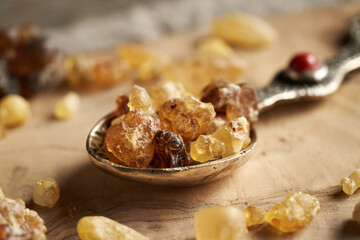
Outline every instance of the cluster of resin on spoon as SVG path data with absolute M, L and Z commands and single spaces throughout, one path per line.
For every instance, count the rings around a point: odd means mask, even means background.
M 250 132 L 251 126 L 257 119 L 257 98 L 254 90 L 246 84 L 235 84 L 222 80 L 217 80 L 204 88 L 199 99 L 193 96 L 178 82 L 162 81 L 155 85 L 149 90 L 150 94 L 143 88 L 136 85 L 130 90 L 129 95 L 121 95 L 116 99 L 117 107 L 105 137 L 105 149 L 113 155 L 110 159 L 118 163 L 122 163 L 129 167 L 142 168 L 152 167 L 159 168 L 178 167 L 205 162 L 233 155 L 245 148 L 251 143 Z

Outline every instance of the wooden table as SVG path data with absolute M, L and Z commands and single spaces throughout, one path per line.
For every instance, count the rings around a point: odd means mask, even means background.
M 232 176 L 216 182 L 200 186 L 184 188 L 170 188 L 145 185 L 115 178 L 99 170 L 89 161 L 85 148 L 85 139 L 90 129 L 99 118 L 113 109 L 115 97 L 129 89 L 130 84 L 125 84 L 101 92 L 83 92 L 80 112 L 69 121 L 61 122 L 52 119 L 51 115 L 54 104 L 64 92 L 44 93 L 31 101 L 32 117 L 24 126 L 13 130 L 0 143 L 1 166 L 0 171 L 0 185 L 8 197 L 25 199 L 28 207 L 36 210 L 43 218 L 48 228 L 47 235 L 49 239 L 77 239 L 76 224 L 81 216 L 94 215 L 101 215 L 109 217 L 127 225 L 154 239 L 194 239 L 193 218 L 196 210 L 216 205 L 232 205 L 243 209 L 248 205 L 254 205 L 268 210 L 273 204 L 284 199 L 287 193 L 293 191 L 302 191 L 317 196 L 322 208 L 319 214 L 311 224 L 299 232 L 280 235 L 268 226 L 260 227 L 250 231 L 248 239 L 351 239 L 360 238 L 360 226 L 351 220 L 354 205 L 360 201 L 360 190 L 348 198 L 341 190 L 340 179 L 360 167 L 359 151 L 360 147 L 360 75 L 352 74 L 336 93 L 321 101 L 285 105 L 264 113 L 261 117 L 257 127 L 258 133 L 258 147 L 255 156 Z M 250 64 L 244 78 L 258 87 L 268 84 L 274 73 L 286 65 L 289 58 L 293 53 L 304 50 L 314 52 L 322 59 L 326 59 L 335 53 L 339 41 L 347 26 L 347 22 L 360 8 L 360 4 L 351 4 L 316 11 L 284 16 L 272 17 L 270 21 L 280 33 L 280 41 L 271 47 L 260 51 L 239 50 L 239 54 Z M 31 200 L 35 181 L 50 176 L 58 181 L 61 191 L 61 197 L 56 207 L 52 209 L 42 208 L 34 205 Z M 150 44 L 177 56 L 188 53 L 201 32 L 167 37 Z

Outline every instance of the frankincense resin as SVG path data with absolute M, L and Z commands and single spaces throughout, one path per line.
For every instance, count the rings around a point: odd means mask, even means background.
M 262 224 L 265 222 L 265 211 L 262 209 L 258 208 L 254 206 L 249 206 L 243 210 L 244 214 L 246 218 L 246 222 L 248 227 L 255 225 Z
M 308 194 L 300 192 L 292 192 L 287 195 L 285 201 L 275 204 L 265 215 L 265 219 L 274 227 L 278 229 L 283 232 L 292 232 L 297 231 L 301 229 L 310 223 L 318 213 L 320 209 L 320 205 L 318 200 L 314 197 Z
M 37 204 L 41 206 L 49 207 L 50 208 L 54 207 L 58 200 L 60 196 L 60 190 L 57 183 L 54 179 L 47 177 L 49 178 L 42 179 L 38 181 L 37 182 L 34 190 L 33 197 L 33 201 Z
M 112 239 L 121 240 L 149 240 L 149 238 L 137 232 L 131 228 L 117 222 L 108 218 L 101 216 L 88 216 L 80 219 L 77 225 L 77 231 L 79 236 L 81 240 L 108 240 Z
M 360 169 L 356 169 L 356 170 L 352 172 L 349 176 L 342 179 L 341 182 L 343 189 L 344 192 L 348 195 L 352 195 L 360 186 Z
M 230 206 L 228 207 L 214 207 L 201 210 L 196 213 L 194 223 L 195 227 L 196 239 L 199 240 L 241 240 L 245 238 L 248 232 L 246 224 L 246 220 L 243 211 L 235 207 Z
M 23 239 L 36 240 L 45 240 L 46 238 L 45 233 L 47 229 L 44 224 L 44 221 L 40 218 L 36 212 L 25 207 L 25 203 L 20 199 L 15 200 L 4 197 L 4 198 L 0 200 L 0 239 L 7 240 Z

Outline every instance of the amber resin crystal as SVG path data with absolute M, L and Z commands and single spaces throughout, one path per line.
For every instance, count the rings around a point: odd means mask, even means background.
M 255 225 L 262 224 L 265 222 L 265 211 L 262 209 L 258 208 L 254 206 L 249 206 L 243 210 L 244 214 L 246 218 L 246 222 L 248 227 Z
M 179 98 L 170 100 L 164 103 L 162 107 L 159 111 L 159 116 L 161 120 L 164 124 L 166 129 L 170 130 L 175 133 L 180 135 L 185 138 L 192 140 L 195 140 L 198 136 L 202 134 L 206 134 L 209 130 L 214 120 L 215 112 L 212 104 L 204 103 L 193 97 L 189 96 L 184 98 Z
M 146 113 L 141 110 L 135 110 L 129 112 L 118 122 L 109 127 L 106 133 L 105 142 L 107 149 L 110 152 L 122 162 L 131 167 L 140 168 L 144 168 L 149 165 L 153 157 L 154 151 L 154 147 L 152 144 L 152 139 L 159 127 L 160 123 L 156 115 L 151 113 Z
M 59 199 L 60 195 L 60 191 L 59 187 L 57 183 L 54 179 L 47 177 L 49 178 L 42 179 L 38 181 L 37 182 L 34 190 L 33 197 L 33 201 L 38 205 L 51 208 L 54 207 Z
M 244 116 L 239 118 L 232 120 L 215 131 L 211 136 L 225 144 L 225 152 L 222 157 L 230 156 L 239 152 L 250 144 L 251 141 L 250 136 L 250 125 Z
M 224 143 L 220 141 L 209 135 L 200 135 L 197 139 L 197 140 L 192 143 L 190 152 L 192 159 L 198 162 L 205 162 L 210 160 L 217 159 L 221 158 L 222 156 L 225 152 L 225 147 Z
M 131 228 L 124 225 L 108 218 L 101 216 L 88 216 L 80 219 L 77 225 L 77 230 L 79 237 L 83 240 L 103 240 L 107 239 L 132 240 L 149 240 L 149 238 L 137 232 Z
M 352 195 L 360 186 L 360 169 L 356 169 L 348 176 L 350 177 L 346 177 L 341 180 L 341 182 L 343 189 L 344 193 L 345 193 L 348 195 Z
M 153 167 L 162 168 L 174 167 L 178 167 L 187 165 L 188 159 L 186 151 L 185 145 L 180 135 L 178 135 L 170 131 L 166 130 L 158 130 L 152 140 L 152 144 L 154 145 L 154 149 L 155 153 L 154 158 L 152 164 Z
M 18 239 L 45 240 L 46 238 L 45 233 L 47 229 L 46 228 L 43 221 L 36 212 L 25 207 L 25 203 L 20 199 L 13 200 L 5 197 L 6 198 L 0 199 L 0 238 L 5 240 L 9 239 Z
M 229 120 L 243 116 L 246 117 L 249 122 L 253 124 L 253 123 L 257 122 L 258 116 L 258 108 L 257 106 L 258 102 L 256 93 L 253 87 L 246 83 L 237 84 L 231 83 L 227 81 L 221 80 L 215 80 L 210 84 L 203 89 L 202 94 L 201 101 L 208 102 L 213 104 L 216 112 L 221 114 L 225 114 Z
M 275 204 L 265 215 L 266 221 L 276 228 L 283 232 L 292 232 L 297 231 L 301 229 L 310 223 L 318 213 L 320 209 L 320 205 L 318 200 L 314 197 L 308 194 L 303 193 L 299 192 L 292 192 L 287 195 L 285 201 Z
M 230 206 L 228 207 L 214 207 L 200 210 L 196 213 L 194 223 L 195 227 L 196 239 L 199 240 L 240 240 L 245 239 L 248 232 L 246 224 L 246 220 L 244 215 L 242 211 L 235 207 Z

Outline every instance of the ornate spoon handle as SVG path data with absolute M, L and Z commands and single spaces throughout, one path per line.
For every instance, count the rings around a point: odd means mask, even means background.
M 260 111 L 270 107 L 281 101 L 292 101 L 307 98 L 319 98 L 331 94 L 336 91 L 343 80 L 346 74 L 360 67 L 360 16 L 356 16 L 352 21 L 350 25 L 350 40 L 348 44 L 339 50 L 339 52 L 333 57 L 327 61 L 318 69 L 314 71 L 310 71 L 299 73 L 287 68 L 276 75 L 271 84 L 264 88 L 257 90 L 259 100 L 258 107 Z

